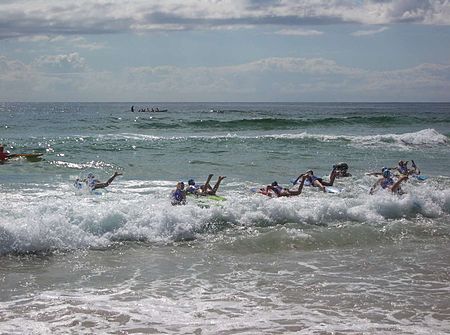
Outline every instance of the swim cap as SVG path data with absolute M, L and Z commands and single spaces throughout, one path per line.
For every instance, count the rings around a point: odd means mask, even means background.
M 278 185 L 277 181 L 273 181 L 275 182 L 272 182 L 271 186 L 278 186 Z
M 195 185 L 195 181 L 193 179 L 189 179 L 188 181 L 188 185 Z
M 390 177 L 390 171 L 387 169 L 386 168 L 383 172 L 383 177 L 387 178 Z
M 336 164 L 335 167 L 341 169 L 348 169 L 348 167 L 349 167 L 347 163 L 343 162 L 340 162 Z

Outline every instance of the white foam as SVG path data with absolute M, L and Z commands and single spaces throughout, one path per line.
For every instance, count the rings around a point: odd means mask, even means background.
M 338 195 L 324 194 L 307 187 L 299 197 L 273 199 L 263 196 L 224 188 L 223 192 L 229 200 L 222 202 L 211 202 L 209 207 L 200 207 L 190 197 L 186 206 L 171 206 L 169 196 L 174 182 L 119 181 L 110 186 L 109 191 L 100 195 L 77 193 L 70 184 L 50 185 L 43 189 L 34 185 L 12 193 L 4 192 L 0 193 L 0 209 L 3 214 L 0 220 L 0 253 L 41 251 L 54 249 L 103 248 L 117 241 L 125 240 L 164 243 L 171 241 L 195 239 L 205 233 L 210 225 L 216 225 L 219 231 L 227 226 L 260 227 L 289 223 L 300 225 L 335 226 L 340 224 L 389 225 L 392 220 L 407 220 L 412 227 L 420 225 L 423 217 L 439 223 L 448 219 L 450 211 L 450 192 L 432 184 L 405 184 L 404 188 L 408 193 L 401 198 L 383 191 L 371 196 L 354 184 L 346 186 L 346 192 Z M 449 184 L 444 179 L 441 184 Z M 300 235 L 296 238 L 306 238 Z

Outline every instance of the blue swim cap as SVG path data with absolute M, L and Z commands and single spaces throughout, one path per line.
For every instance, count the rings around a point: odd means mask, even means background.
M 384 169 L 386 170 L 383 170 L 383 177 L 387 178 L 390 177 L 390 171 L 388 169 Z

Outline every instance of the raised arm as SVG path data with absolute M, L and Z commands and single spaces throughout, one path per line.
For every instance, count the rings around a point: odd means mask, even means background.
M 371 188 L 369 192 L 370 195 L 374 195 L 373 194 L 377 187 L 380 183 L 382 179 L 378 179 Z

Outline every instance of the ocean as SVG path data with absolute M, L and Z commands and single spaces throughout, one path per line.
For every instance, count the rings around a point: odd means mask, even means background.
M 0 166 L 0 334 L 448 334 L 450 326 L 450 103 L 0 103 L 0 141 L 10 153 L 43 153 L 42 159 L 14 158 Z M 352 177 L 336 179 L 335 186 L 343 190 L 340 194 L 324 193 L 307 186 L 299 197 L 271 198 L 250 191 L 275 181 L 288 188 L 293 178 L 310 169 L 327 180 L 334 163 L 347 162 Z M 370 196 L 368 191 L 378 178 L 365 174 L 396 166 L 399 160 L 415 161 L 426 181 L 411 179 L 404 183 L 401 197 L 381 190 Z M 171 206 L 170 195 L 177 182 L 193 178 L 201 184 L 211 172 L 213 185 L 218 176 L 226 176 L 217 192 L 226 201 L 201 201 L 189 196 L 185 206 Z M 98 195 L 73 188 L 74 181 L 91 173 L 104 182 L 116 171 L 123 173 Z M 130 112 L 130 108 L 158 108 L 167 112 L 153 113 Z

